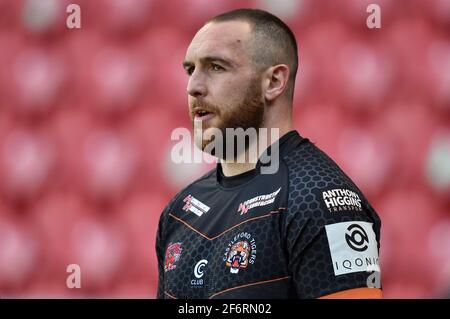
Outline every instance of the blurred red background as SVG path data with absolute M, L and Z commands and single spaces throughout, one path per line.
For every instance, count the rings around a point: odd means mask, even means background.
M 295 99 L 295 128 L 331 155 L 361 188 L 382 218 L 382 281 L 385 298 L 413 298 L 441 296 L 450 286 L 450 2 L 446 0 L 421 1 L 311 0 L 253 1 L 163 0 L 0 0 L 0 297 L 154 297 L 157 283 L 156 259 L 154 251 L 155 233 L 160 213 L 170 198 L 181 188 L 211 167 L 203 165 L 176 165 L 170 161 L 171 131 L 178 127 L 190 127 L 187 114 L 186 76 L 181 64 L 189 41 L 205 20 L 219 13 L 239 7 L 258 7 L 275 13 L 290 25 L 298 38 L 300 62 Z M 81 29 L 68 29 L 66 7 L 71 1 L 81 6 Z M 82 289 L 66 288 L 66 266 L 80 264 Z M 381 6 L 381 29 L 368 29 L 366 6 L 375 2 Z

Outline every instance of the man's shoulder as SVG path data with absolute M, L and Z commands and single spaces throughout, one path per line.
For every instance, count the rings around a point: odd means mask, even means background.
M 328 186 L 335 185 L 333 186 L 346 185 L 356 187 L 353 182 L 334 160 L 312 142 L 308 139 L 304 139 L 304 142 L 300 144 L 282 159 L 288 168 L 290 184 L 297 187 L 308 188 L 322 188 Z
M 291 214 L 301 215 L 306 218 L 314 217 L 315 218 L 322 217 L 326 219 L 332 215 L 338 214 L 351 216 L 356 213 L 364 213 L 364 207 L 369 206 L 362 192 L 345 172 L 339 167 L 337 163 L 318 147 L 310 141 L 306 141 L 298 146 L 284 158 L 288 170 L 289 182 L 288 208 Z

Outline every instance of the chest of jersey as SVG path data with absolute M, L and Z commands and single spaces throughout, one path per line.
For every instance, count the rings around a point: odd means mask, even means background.
M 285 297 L 288 279 L 283 240 L 280 233 L 282 220 L 281 216 L 286 209 L 287 187 L 280 178 L 258 177 L 247 184 L 233 189 L 227 189 L 199 185 L 194 189 L 188 190 L 173 207 L 169 215 L 168 230 L 170 236 L 166 239 L 164 272 L 166 292 L 170 297 L 185 298 L 231 298 L 245 292 L 245 297 L 268 298 Z

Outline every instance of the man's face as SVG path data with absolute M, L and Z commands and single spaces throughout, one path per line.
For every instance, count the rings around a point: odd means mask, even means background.
M 225 128 L 259 128 L 262 124 L 264 112 L 264 100 L 261 88 L 261 79 L 251 61 L 252 54 L 251 47 L 251 29 L 249 23 L 238 21 L 209 23 L 199 30 L 189 46 L 185 59 L 184 66 L 190 77 L 187 88 L 189 104 L 189 113 L 192 123 L 196 122 L 202 126 L 203 130 L 210 128 L 218 128 L 225 134 Z M 202 150 L 211 141 L 202 140 Z M 200 133 L 194 130 L 194 134 Z

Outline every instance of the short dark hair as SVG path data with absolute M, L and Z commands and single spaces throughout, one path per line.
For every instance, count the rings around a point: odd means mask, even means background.
M 290 70 L 290 76 L 288 84 L 288 92 L 291 98 L 293 97 L 296 75 L 298 67 L 298 52 L 297 42 L 294 34 L 290 28 L 279 18 L 272 14 L 266 11 L 258 9 L 243 8 L 227 12 L 216 16 L 209 20 L 207 23 L 213 22 L 244 21 L 249 23 L 252 29 L 254 35 L 255 45 L 255 63 L 259 66 L 265 68 L 281 63 L 289 65 Z

